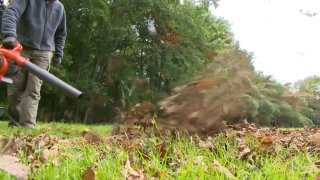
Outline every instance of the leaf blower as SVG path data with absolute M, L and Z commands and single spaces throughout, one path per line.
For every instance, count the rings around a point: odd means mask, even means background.
M 82 97 L 82 92 L 71 86 L 58 78 L 52 74 L 45 70 L 40 68 L 34 64 L 30 62 L 28 58 L 21 56 L 22 49 L 23 49 L 22 45 L 18 44 L 11 50 L 12 49 L 7 49 L 2 45 L 0 45 L 0 82 L 12 83 L 12 81 L 9 76 L 16 72 L 14 72 L 17 66 L 23 68 L 27 70 L 38 77 L 42 80 L 56 87 L 61 90 L 68 96 L 74 99 L 78 99 Z

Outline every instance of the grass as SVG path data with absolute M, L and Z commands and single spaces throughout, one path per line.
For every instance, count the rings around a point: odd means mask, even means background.
M 7 122 L 3 121 L 0 121 L 0 135 L 4 135 L 9 137 L 13 137 L 18 134 L 32 135 L 36 135 L 46 133 L 50 135 L 53 135 L 64 138 L 66 137 L 70 138 L 79 137 L 79 133 L 83 132 L 85 130 L 91 130 L 98 133 L 102 135 L 106 135 L 112 131 L 112 125 L 91 125 L 79 124 L 57 123 L 45 123 L 39 122 L 38 121 L 36 130 L 28 129 L 19 127 L 17 128 L 8 128 Z M 65 135 L 68 134 L 67 136 Z
M 59 165 L 55 165 L 51 163 L 40 164 L 40 168 L 30 174 L 30 179 L 66 179 L 82 179 L 83 172 L 89 167 L 93 167 L 96 172 L 96 179 L 125 179 L 124 172 L 129 169 L 124 167 L 128 159 L 130 160 L 132 168 L 144 174 L 149 179 L 153 177 L 160 179 L 230 179 L 225 172 L 214 165 L 214 161 L 217 161 L 239 179 L 288 179 L 292 180 L 297 179 L 314 179 L 319 171 L 314 169 L 314 162 L 318 160 L 318 155 L 308 152 L 304 153 L 291 149 L 279 147 L 276 155 L 270 155 L 261 151 L 256 151 L 253 156 L 246 160 L 238 158 L 237 149 L 239 145 L 235 139 L 226 138 L 224 135 L 218 135 L 205 141 L 214 144 L 215 149 L 206 148 L 199 146 L 199 139 L 195 137 L 177 137 L 167 136 L 163 138 L 155 136 L 151 133 L 147 133 L 136 139 L 130 139 L 130 145 L 125 144 L 123 141 L 115 141 L 98 145 L 92 145 L 80 142 L 75 143 L 71 146 L 62 146 L 60 150 L 59 159 Z M 34 135 L 46 133 L 69 139 L 80 137 L 81 131 L 89 129 L 99 133 L 102 137 L 107 136 L 111 132 L 112 126 L 108 125 L 100 126 L 76 124 L 50 123 L 39 123 L 37 130 L 27 130 L 20 128 L 9 129 L 5 122 L 0 122 L 0 136 L 6 136 L 13 137 L 17 134 L 21 134 Z M 161 155 L 161 151 L 159 151 L 158 143 L 165 143 L 165 155 Z M 14 179 L 9 175 L 0 171 L 0 179 Z M 256 146 L 255 141 L 249 137 L 244 140 L 251 146 Z M 27 157 L 19 156 L 22 162 L 26 161 Z

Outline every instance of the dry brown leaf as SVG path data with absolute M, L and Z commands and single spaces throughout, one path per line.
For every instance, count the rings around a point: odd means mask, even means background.
M 263 137 L 259 139 L 259 142 L 264 145 L 270 145 L 274 142 L 273 141 L 270 137 L 265 136 L 267 137 Z
M 98 144 L 102 143 L 103 140 L 101 136 L 97 133 L 89 131 L 84 131 L 82 132 L 82 136 L 86 141 L 87 143 L 92 144 Z
M 23 139 L 19 139 L 19 138 L 14 139 L 2 138 L 4 139 L 0 140 L 0 154 L 5 154 L 10 155 L 16 153 L 18 149 L 20 149 L 25 143 Z
M 236 179 L 236 178 L 228 169 L 223 166 L 216 160 L 214 160 L 213 164 L 216 169 L 220 172 L 225 175 L 230 179 Z
M 2 155 L 4 156 L 0 156 L 0 170 L 2 170 L 10 174 L 16 178 L 18 180 L 24 180 L 28 179 L 28 175 L 30 170 L 27 166 L 20 164 L 18 159 L 15 157 L 7 155 Z
M 44 149 L 42 157 L 44 161 L 48 161 L 49 159 L 53 159 L 52 162 L 56 164 L 58 160 L 57 157 L 58 159 L 59 151 L 59 146 L 60 145 L 56 144 L 54 145 L 49 149 Z
M 32 154 L 28 156 L 27 159 L 31 162 L 35 160 L 35 158 Z
M 126 180 L 145 180 L 146 178 L 142 171 L 140 170 L 136 170 L 132 168 L 130 164 L 130 160 L 128 158 L 126 162 L 125 168 L 122 172 L 122 173 L 125 177 Z
M 167 146 L 167 144 L 166 143 L 162 143 L 156 146 L 156 147 L 158 151 L 161 158 L 164 158 L 168 151 Z
M 71 133 L 70 129 L 69 131 L 63 131 L 63 134 L 66 135 L 70 135 Z
M 2 137 L 0 139 L 0 154 L 5 154 L 8 150 L 9 146 L 11 146 L 10 142 L 11 144 L 12 142 L 11 143 L 10 139 Z
M 69 139 L 60 139 L 62 140 L 58 140 L 58 144 L 61 146 L 71 146 L 73 142 L 74 141 L 72 141 Z
M 16 151 L 20 149 L 25 145 L 25 141 L 22 139 L 18 139 L 20 138 L 16 139 L 15 139 L 12 146 L 12 151 L 16 152 Z
M 150 114 L 145 115 L 142 119 L 141 119 L 139 124 L 143 127 L 145 128 L 151 125 L 152 123 L 152 117 L 154 117 Z
M 214 152 L 216 149 L 212 142 L 208 140 L 206 141 L 200 141 L 199 143 L 199 147 L 202 147 L 200 148 L 211 150 L 209 151 Z
M 162 172 L 156 171 L 158 172 L 154 173 L 153 177 L 149 178 L 152 180 L 164 179 L 168 179 L 169 177 L 169 176 L 166 172 Z
M 314 163 L 318 169 L 319 167 L 320 169 L 320 160 L 318 160 Z
M 269 148 L 270 151 L 270 148 L 273 143 L 273 142 L 272 138 L 268 136 L 265 136 L 263 137 L 258 138 L 260 144 L 260 148 L 265 149 L 265 150 Z
M 86 169 L 82 175 L 82 180 L 95 180 L 96 178 L 96 174 L 95 170 L 91 167 L 90 167 Z
M 39 139 L 38 146 L 38 148 L 41 148 L 45 146 L 46 144 L 47 142 L 48 144 L 48 140 L 44 138 L 43 139 Z
M 246 148 L 239 153 L 239 157 L 243 159 L 246 159 L 253 151 L 249 148 L 248 147 Z
M 193 158 L 193 162 L 197 165 L 199 165 L 203 168 L 204 172 L 207 172 L 208 170 L 208 168 L 206 164 L 203 160 L 204 160 L 204 156 L 197 156 Z
M 314 145 L 319 146 L 320 146 L 320 133 L 315 133 L 315 134 L 311 136 L 311 141 Z
M 4 150 L 4 148 L 7 144 L 9 141 L 9 139 L 7 138 L 3 138 L 5 137 L 0 136 L 0 152 L 3 148 Z
M 130 148 L 131 143 L 129 139 L 125 138 L 124 138 L 121 143 L 122 147 L 127 150 L 131 149 Z
M 131 128 L 131 127 L 127 129 L 125 133 L 130 136 L 140 136 L 142 132 L 140 128 Z
M 193 161 L 197 166 L 198 164 L 199 166 L 200 162 L 201 164 L 204 158 L 204 156 L 197 156 L 195 157 L 194 157 Z

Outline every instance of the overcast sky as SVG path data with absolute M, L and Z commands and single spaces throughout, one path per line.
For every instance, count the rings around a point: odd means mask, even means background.
M 246 49 L 255 54 L 254 64 L 257 70 L 262 71 L 264 74 L 271 75 L 280 82 L 293 82 L 311 75 L 320 75 L 320 0 L 220 0 L 218 9 L 213 10 L 213 14 L 223 17 L 231 23 L 233 32 L 236 39 L 240 41 L 241 48 Z

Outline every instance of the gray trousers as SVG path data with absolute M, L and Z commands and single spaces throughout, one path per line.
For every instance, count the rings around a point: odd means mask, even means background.
M 10 120 L 9 124 L 14 125 L 19 125 L 31 128 L 35 128 L 38 108 L 39 102 L 41 97 L 40 93 L 43 82 L 36 76 L 30 73 L 23 68 L 15 74 L 12 78 L 13 82 L 14 83 L 8 86 L 8 115 Z M 23 50 L 22 55 L 29 58 L 32 63 L 43 69 L 49 70 L 50 66 L 51 59 L 53 56 L 53 52 L 49 51 L 34 50 L 34 49 L 27 48 Z

